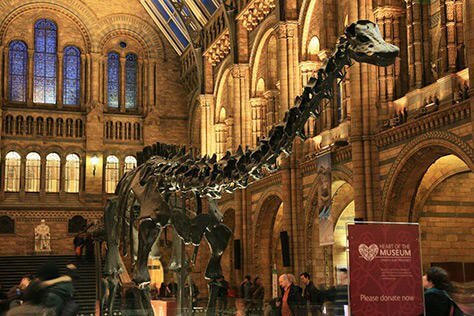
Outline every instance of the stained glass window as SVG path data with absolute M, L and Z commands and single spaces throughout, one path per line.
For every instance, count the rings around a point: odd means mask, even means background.
M 112 155 L 107 157 L 106 161 L 105 176 L 105 182 L 106 188 L 105 186 L 106 193 L 114 193 L 119 180 L 119 159 L 115 156 Z
M 63 103 L 66 105 L 79 105 L 80 91 L 81 62 L 81 55 L 80 51 L 77 47 L 69 46 L 64 49 L 63 74 L 64 81 L 63 84 Z
M 5 158 L 5 191 L 10 192 L 18 192 L 20 189 L 20 176 L 21 156 L 16 152 L 12 151 L 7 154 Z
M 45 188 L 46 192 L 59 192 L 60 188 L 60 168 L 61 160 L 58 154 L 54 153 L 51 153 L 46 156 L 46 186 Z
M 22 102 L 26 102 L 27 88 L 27 69 L 28 59 L 27 46 L 24 42 L 20 41 L 12 41 L 9 46 L 9 97 L 10 101 Z
M 134 54 L 128 54 L 126 57 L 126 62 L 125 66 L 126 70 L 125 97 L 125 105 L 126 109 L 132 109 L 136 108 L 137 83 L 137 56 Z
M 112 108 L 119 108 L 120 81 L 120 58 L 119 54 L 111 51 L 108 55 L 108 106 Z
M 56 72 L 57 28 L 55 23 L 46 19 L 41 19 L 36 22 L 35 27 L 35 42 L 34 65 L 34 79 L 33 83 L 34 87 L 33 102 L 38 103 L 56 104 Z

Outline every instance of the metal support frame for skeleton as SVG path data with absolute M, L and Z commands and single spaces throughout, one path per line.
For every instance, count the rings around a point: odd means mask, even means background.
M 137 286 L 133 295 L 137 301 L 136 308 L 142 309 L 144 314 L 152 314 L 148 286 L 150 279 L 147 268 L 148 256 L 160 256 L 157 241 L 163 228 L 171 225 L 183 244 L 195 246 L 195 250 L 191 260 L 186 260 L 182 244 L 175 242 L 169 270 L 179 273 L 182 280 L 195 262 L 198 248 L 203 236 L 207 241 L 212 252 L 205 273 L 206 279 L 210 280 L 210 298 L 208 304 L 208 314 L 212 314 L 215 309 L 215 300 L 216 280 L 222 276 L 221 257 L 233 233 L 223 223 L 223 217 L 218 209 L 216 200 L 221 197 L 222 192 L 231 192 L 246 187 L 250 181 L 262 178 L 265 170 L 272 172 L 278 169 L 277 158 L 282 154 L 287 156 L 291 154 L 293 141 L 297 137 L 304 138 L 303 128 L 310 116 L 320 116 L 322 101 L 333 97 L 332 87 L 335 80 L 344 80 L 345 68 L 352 65 L 352 60 L 380 66 L 387 66 L 393 63 L 399 52 L 398 47 L 385 42 L 381 36 L 376 24 L 366 20 L 361 20 L 347 27 L 344 36 L 340 37 L 335 50 L 315 76 L 310 78 L 301 95 L 295 99 L 295 105 L 286 112 L 284 122 L 273 127 L 267 137 L 259 140 L 257 148 L 253 149 L 239 147 L 234 153 L 228 152 L 219 160 L 214 156 L 196 157 L 194 152 L 178 146 L 159 143 L 146 147 L 138 155 L 139 166 L 122 177 L 116 189 L 116 197 L 109 200 L 105 212 L 108 247 L 105 270 L 110 288 L 115 292 L 117 276 L 124 269 L 119 253 L 119 237 L 122 242 L 122 250 L 125 255 L 130 248 L 132 261 L 136 257 L 133 272 L 133 279 Z M 192 198 L 197 202 L 195 216 L 191 217 L 185 207 L 185 200 Z M 201 198 L 207 198 L 209 205 L 209 213 L 201 213 Z M 108 304 L 108 309 L 113 310 L 113 296 L 102 305 Z M 138 248 L 134 247 L 133 238 L 138 233 Z

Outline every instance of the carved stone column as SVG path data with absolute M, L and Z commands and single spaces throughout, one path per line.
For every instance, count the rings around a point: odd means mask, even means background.
M 126 60 L 125 56 L 121 55 L 120 58 L 120 76 L 121 76 L 119 88 L 119 96 L 120 94 L 119 103 L 119 107 L 121 112 L 125 112 L 126 111 L 125 102 L 125 94 L 126 74 Z
M 150 60 L 149 63 L 148 68 L 148 83 L 147 88 L 148 86 L 148 102 L 149 106 L 155 106 L 155 102 L 154 95 L 155 95 L 154 91 L 155 87 L 154 82 L 155 79 L 154 78 L 155 73 L 154 70 L 155 66 L 155 62 L 154 60 Z
M 233 150 L 231 149 L 235 149 L 237 147 L 234 143 L 233 131 L 234 127 L 234 121 L 232 117 L 228 117 L 230 118 L 225 119 L 225 123 L 227 127 L 227 148 Z
M 210 156 L 213 152 L 211 147 L 212 143 L 212 121 L 211 110 L 214 106 L 214 98 L 212 94 L 203 94 L 205 95 L 200 95 L 199 99 L 199 103 L 201 107 L 201 155 L 209 154 Z
M 9 69 L 9 48 L 7 47 L 3 47 L 1 51 L 0 51 L 3 57 L 3 60 L 5 60 L 4 75 L 1 77 L 3 81 L 3 97 L 1 100 L 5 101 L 9 100 L 8 79 L 6 74 L 8 73 Z M 26 96 L 26 101 L 28 98 L 28 91 L 27 89 Z M 27 82 L 27 86 L 28 88 L 28 84 Z M 3 64 L 4 63 L 0 64 L 3 65 Z
M 81 63 L 80 72 L 81 76 L 80 87 L 80 96 L 79 100 L 81 108 L 84 108 L 86 101 L 86 91 L 86 76 L 85 72 L 86 68 L 86 56 L 83 54 L 80 55 L 81 59 Z
M 98 53 L 92 53 L 91 56 L 91 63 L 90 70 L 92 75 L 91 80 L 91 92 L 90 94 L 91 102 L 96 103 L 99 101 L 99 74 L 100 54 Z
M 33 77 L 34 71 L 34 50 L 32 49 L 28 49 L 28 77 L 27 88 L 28 86 L 27 93 L 27 105 L 30 106 L 33 104 L 33 87 L 34 75 Z
M 298 29 L 297 21 L 288 21 L 279 24 L 277 31 L 277 41 L 278 45 L 277 49 L 278 53 L 278 65 L 280 80 L 280 88 L 281 110 L 279 114 L 281 120 L 282 119 L 286 111 L 293 106 L 294 98 L 301 93 L 301 87 L 299 69 Z
M 233 85 L 233 105 L 235 118 L 234 125 L 235 133 L 234 133 L 236 142 L 243 145 L 243 146 L 251 144 L 251 111 L 248 104 L 249 96 L 249 81 L 250 73 L 248 64 L 235 64 L 232 69 Z
M 218 159 L 220 159 L 225 153 L 227 149 L 227 125 L 224 123 L 218 123 L 213 127 L 215 127 L 216 143 L 216 151 Z
M 387 67 L 377 67 L 379 84 L 378 87 L 378 94 L 380 99 L 381 109 L 379 113 L 385 119 L 392 115 L 393 103 L 394 99 L 400 97 L 401 92 L 400 59 L 397 58 L 394 65 L 391 65 Z M 401 46 L 400 29 L 401 21 L 403 13 L 403 8 L 387 6 L 385 7 L 379 7 L 374 13 L 378 25 L 385 41 L 399 47 Z
M 257 139 L 261 138 L 265 135 L 266 107 L 266 99 L 259 97 L 249 99 L 252 111 L 252 140 L 251 144 L 254 148 L 257 144 Z
M 58 68 L 57 79 L 58 77 L 57 84 L 57 98 L 56 103 L 58 108 L 62 108 L 63 104 L 63 88 L 64 90 L 63 81 L 64 83 L 63 76 L 63 55 L 62 51 L 57 53 L 58 63 Z
M 408 54 L 409 82 L 410 89 L 421 88 L 423 83 L 423 45 L 422 41 L 423 37 L 423 27 L 421 19 L 422 14 L 421 9 L 422 5 L 419 0 L 406 0 L 407 9 L 407 32 Z
M 442 35 L 444 35 L 446 39 L 447 51 L 447 67 L 449 72 L 455 72 L 463 68 L 464 64 L 464 56 L 463 21 L 463 16 L 462 12 L 463 2 L 462 0 L 440 0 L 440 7 L 442 26 Z
M 0 46 L 0 78 L 8 77 L 7 76 L 8 66 L 3 67 L 4 47 L 2 46 Z M 0 102 L 6 100 L 6 95 L 4 94 L 2 89 L 0 89 Z M 8 59 L 5 60 L 7 61 L 6 65 L 8 65 Z
M 278 90 L 267 90 L 263 95 L 266 100 L 266 134 L 269 134 L 268 133 L 274 124 L 275 125 L 278 121 L 279 123 L 279 114 L 278 116 L 280 106 L 279 105 L 279 94 Z

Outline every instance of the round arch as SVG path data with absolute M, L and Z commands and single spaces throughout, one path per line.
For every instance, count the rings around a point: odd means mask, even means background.
M 411 211 L 413 206 L 412 203 L 420 181 L 427 170 L 436 160 L 443 156 L 452 154 L 457 156 L 467 165 L 470 170 L 474 171 L 474 151 L 470 145 L 465 142 L 458 136 L 446 131 L 436 131 L 426 133 L 414 139 L 403 148 L 389 171 L 382 194 L 382 209 L 381 220 L 389 220 L 391 216 L 395 215 L 394 211 L 404 209 L 405 214 L 396 214 L 398 219 L 408 220 Z
M 275 194 L 268 194 L 260 200 L 263 200 L 260 204 L 254 231 L 254 252 L 253 261 L 255 264 L 255 276 L 259 276 L 262 280 L 263 284 L 266 289 L 271 289 L 271 265 L 273 256 L 272 245 L 274 245 L 273 234 L 275 220 L 280 207 L 283 202 L 280 196 Z

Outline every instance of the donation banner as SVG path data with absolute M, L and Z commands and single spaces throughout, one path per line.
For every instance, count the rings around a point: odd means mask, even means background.
M 349 259 L 349 292 L 351 316 L 363 316 L 367 315 L 376 316 L 418 316 L 424 314 L 419 228 L 418 224 L 380 223 L 357 223 L 348 225 Z
M 326 246 L 334 244 L 334 220 L 331 212 L 332 198 L 331 185 L 332 187 L 332 177 L 331 173 L 332 171 L 331 154 L 330 150 L 328 150 L 317 157 L 317 170 L 319 181 L 318 194 L 319 234 L 319 242 L 320 246 Z

